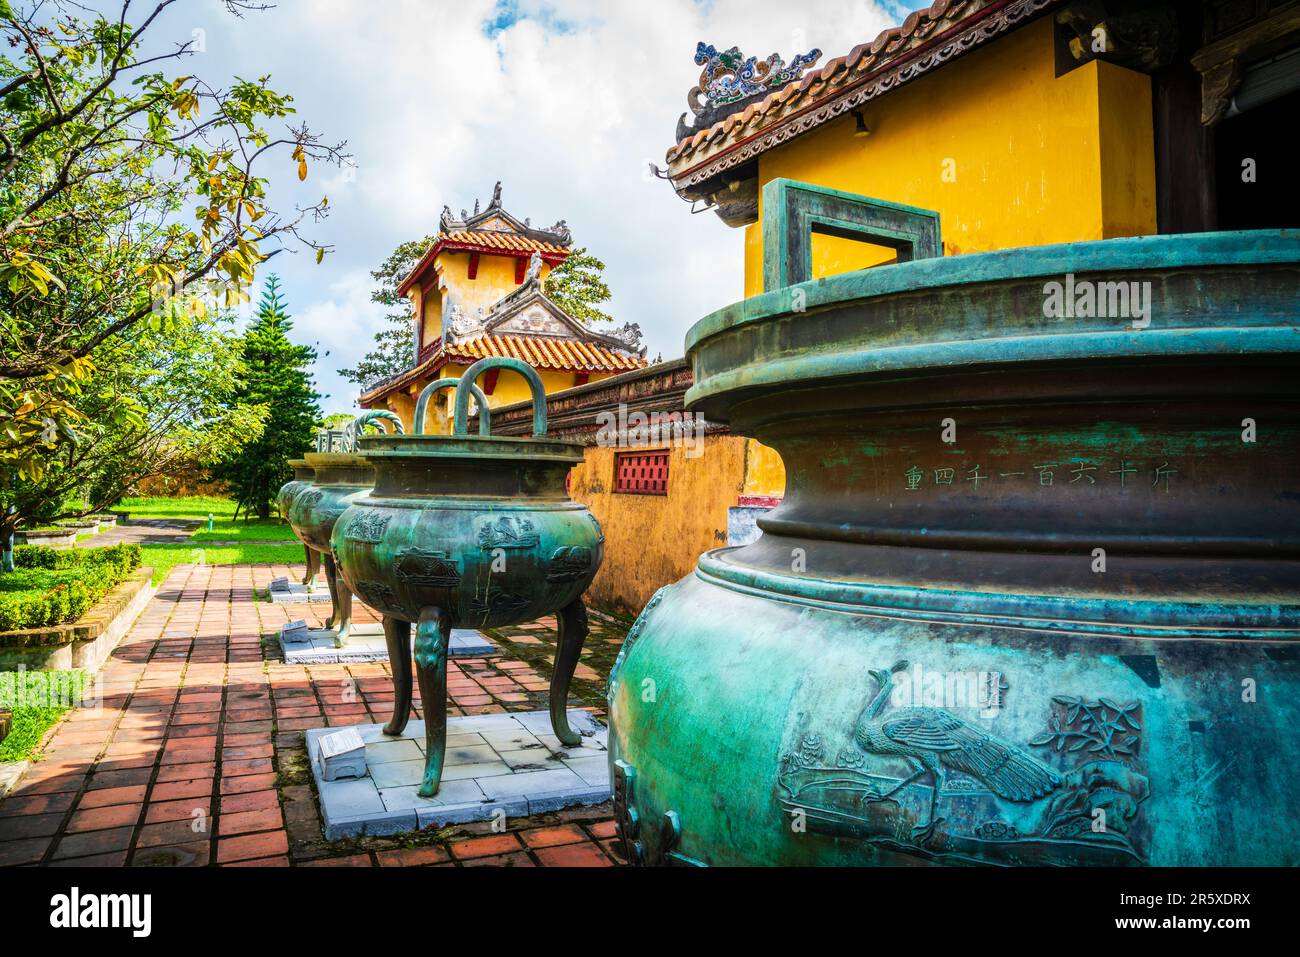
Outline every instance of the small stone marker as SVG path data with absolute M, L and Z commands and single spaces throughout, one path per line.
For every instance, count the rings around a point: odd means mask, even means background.
M 288 643 L 301 643 L 311 641 L 310 633 L 305 620 L 297 620 L 287 624 L 282 628 L 281 637 L 283 642 Z
M 355 728 L 347 728 L 321 736 L 318 740 L 318 751 L 321 764 L 322 776 L 325 781 L 333 781 L 342 777 L 364 778 L 367 774 L 364 742 Z
M 270 584 L 270 589 L 272 592 L 279 591 L 289 591 L 289 579 L 286 577 L 279 577 L 272 580 Z

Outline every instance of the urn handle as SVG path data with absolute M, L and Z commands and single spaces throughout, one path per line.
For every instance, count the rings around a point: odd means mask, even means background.
M 458 388 L 464 379 L 446 378 L 431 383 L 423 389 L 418 398 L 413 419 L 413 435 L 425 434 L 425 418 L 428 404 L 434 395 L 444 390 Z M 484 436 L 490 435 L 490 414 L 486 397 L 476 384 L 470 381 L 470 390 L 479 407 L 479 435 Z M 464 429 L 455 430 L 459 434 Z
M 812 279 L 812 235 L 820 234 L 888 247 L 896 250 L 898 262 L 942 256 L 940 217 L 936 211 L 913 207 L 779 177 L 766 184 L 762 191 L 763 227 L 763 291 L 768 292 Z
M 342 431 L 340 440 L 341 451 L 355 453 L 357 449 L 359 439 L 368 425 L 380 422 L 388 422 L 390 434 L 402 434 L 404 429 L 401 419 L 393 412 L 386 410 L 373 410 L 365 412 L 356 418 Z
M 519 373 L 529 385 L 533 402 L 533 436 L 544 436 L 547 430 L 547 411 L 544 387 L 536 370 L 521 360 L 511 357 L 492 356 L 479 360 L 463 374 L 456 394 L 454 428 L 453 433 L 459 435 L 466 434 L 468 425 L 468 406 L 470 394 L 463 384 L 467 384 L 477 392 L 476 384 L 479 377 L 485 372 L 494 368 L 510 369 Z M 486 403 L 480 399 L 480 406 L 486 410 Z

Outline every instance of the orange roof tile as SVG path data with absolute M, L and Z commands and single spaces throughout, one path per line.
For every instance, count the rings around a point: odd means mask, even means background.
M 567 247 L 511 232 L 487 230 L 461 230 L 448 233 L 440 232 L 435 241 L 408 275 L 399 284 L 396 291 L 399 296 L 404 296 L 427 271 L 430 265 L 443 250 L 479 252 L 514 256 L 525 253 L 540 252 L 544 260 L 554 266 L 564 261 L 571 252 Z
M 520 359 L 539 369 L 596 372 L 615 372 L 639 369 L 646 365 L 646 361 L 638 356 L 622 354 L 599 345 L 552 337 L 486 334 L 472 339 L 458 341 L 445 348 L 447 360 L 470 363 L 491 356 L 506 356 Z
M 453 248 L 460 244 L 509 251 L 531 252 L 535 251 L 567 256 L 570 251 L 565 247 L 510 232 L 486 230 L 466 230 L 443 234 L 439 238 L 439 245 Z

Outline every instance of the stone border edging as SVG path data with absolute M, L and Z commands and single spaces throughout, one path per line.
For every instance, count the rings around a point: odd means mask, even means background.
M 126 633 L 157 590 L 151 581 L 153 568 L 143 567 L 136 570 L 124 581 L 112 589 L 77 621 L 51 627 L 0 632 L 0 669 L 22 664 L 30 670 L 63 670 L 80 669 L 89 672 L 97 671 Z

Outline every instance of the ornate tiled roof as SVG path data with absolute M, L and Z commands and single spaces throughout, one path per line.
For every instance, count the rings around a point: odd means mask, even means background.
M 449 361 L 469 363 L 491 356 L 506 356 L 520 359 L 539 369 L 582 372 L 618 372 L 639 369 L 647 365 L 644 358 L 615 351 L 600 345 L 567 338 L 536 336 L 486 334 L 470 339 L 456 341 L 445 349 Z
M 915 11 L 899 26 L 886 29 L 871 42 L 858 45 L 848 53 L 810 71 L 771 94 L 683 138 L 667 152 L 669 175 L 679 189 L 696 185 L 843 114 L 1025 22 L 1061 0 L 936 0 L 929 8 Z
M 445 205 L 440 216 L 439 232 L 433 244 L 397 288 L 397 295 L 405 295 L 427 274 L 437 256 L 445 250 L 503 256 L 526 257 L 536 252 L 551 266 L 557 265 L 569 256 L 572 236 L 564 219 L 547 228 L 535 228 L 528 219 L 519 220 L 501 206 L 501 183 L 497 182 L 486 208 L 476 201 L 473 211 L 463 210 L 458 217 Z
M 596 344 L 567 338 L 505 334 L 484 334 L 471 338 L 453 341 L 449 344 L 442 340 L 436 342 L 415 367 L 371 386 L 360 396 L 359 403 L 365 407 L 397 389 L 432 376 L 440 369 L 449 364 L 469 365 L 487 356 L 507 356 L 521 359 L 540 370 L 605 373 L 615 373 L 640 369 L 648 365 L 643 355 L 628 354 Z
M 525 252 L 535 251 L 563 256 L 568 256 L 568 250 L 562 246 L 530 237 L 502 231 L 473 231 L 467 230 L 440 235 L 437 245 L 446 248 L 476 248 L 485 251 L 497 250 Z

